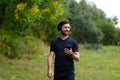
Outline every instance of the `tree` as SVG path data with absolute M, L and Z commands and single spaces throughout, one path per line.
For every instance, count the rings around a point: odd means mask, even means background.
M 46 42 L 50 42 L 49 41 L 57 36 L 56 24 L 64 17 L 66 13 L 64 9 L 64 3 L 62 1 L 58 0 L 57 1 L 53 0 L 19 0 L 1 0 L 0 3 L 0 23 L 2 27 L 0 29 L 0 36 L 1 38 L 0 43 L 6 45 L 7 55 L 14 55 L 14 53 L 16 57 L 17 53 L 16 51 L 15 51 L 17 47 L 20 43 L 19 39 L 24 38 L 26 38 L 26 36 L 30 36 L 35 38 L 39 38 L 44 41 Z
M 115 37 L 114 44 L 116 45 L 120 45 L 120 28 L 116 28 L 115 33 Z
M 103 37 L 102 42 L 104 45 L 114 45 L 115 37 L 115 27 L 112 21 L 110 20 L 112 19 L 106 19 L 106 21 L 104 21 L 100 24 L 102 25 L 99 25 L 99 27 L 103 33 Z
M 119 24 L 118 23 L 118 17 L 117 16 L 113 16 L 112 20 L 115 25 Z
M 93 6 L 86 4 L 88 3 L 84 0 L 80 0 L 82 1 L 79 3 L 75 3 L 74 1 L 70 3 L 72 4 L 69 5 L 69 9 L 70 15 L 67 17 L 69 18 L 71 22 L 73 27 L 72 34 L 73 37 L 77 39 L 76 40 L 80 43 L 93 43 L 95 44 L 98 43 L 96 44 L 100 43 L 101 37 L 101 31 L 96 27 L 95 22 L 97 18 L 97 16 L 96 9 L 97 11 L 96 7 L 94 8 Z M 95 14 L 96 16 L 94 16 Z

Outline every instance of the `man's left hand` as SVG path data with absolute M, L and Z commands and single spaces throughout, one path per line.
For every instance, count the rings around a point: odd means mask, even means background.
M 64 52 L 68 55 L 70 55 L 74 52 L 72 52 L 72 48 L 68 49 L 69 48 L 64 48 Z

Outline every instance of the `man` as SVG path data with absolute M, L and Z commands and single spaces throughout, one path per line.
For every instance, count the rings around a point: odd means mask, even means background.
M 59 37 L 56 39 L 52 41 L 51 40 L 50 51 L 48 58 L 48 74 L 47 74 L 49 78 L 52 78 L 53 74 L 52 69 L 52 64 L 53 56 L 55 55 L 54 71 L 54 80 L 75 80 L 74 67 L 74 61 L 72 60 L 79 61 L 80 57 L 78 50 L 78 46 L 76 41 L 70 37 L 69 37 L 68 33 L 69 34 L 71 26 L 70 28 L 70 24 L 68 20 L 64 20 L 66 21 L 62 21 L 58 24 L 57 28 L 59 32 L 60 31 L 61 32 L 60 37 Z

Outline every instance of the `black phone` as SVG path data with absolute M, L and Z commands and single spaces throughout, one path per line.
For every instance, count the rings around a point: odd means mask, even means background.
M 69 49 L 72 47 L 65 47 Z

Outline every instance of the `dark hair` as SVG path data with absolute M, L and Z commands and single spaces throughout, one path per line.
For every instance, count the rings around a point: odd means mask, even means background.
M 59 32 L 64 24 L 69 24 L 70 22 L 68 20 L 64 20 L 60 22 L 57 27 L 57 29 Z

